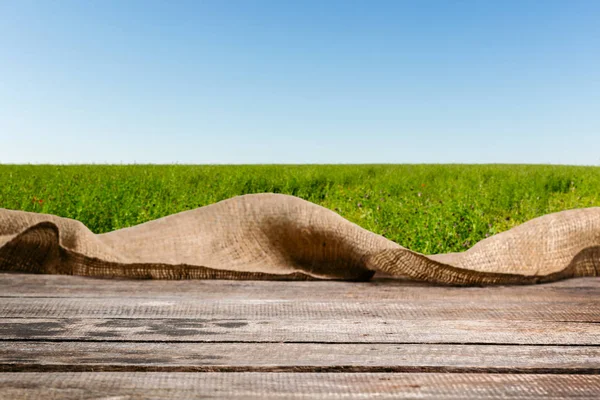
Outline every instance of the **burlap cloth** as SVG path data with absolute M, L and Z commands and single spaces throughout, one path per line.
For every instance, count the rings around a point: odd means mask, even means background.
M 426 256 L 407 249 L 381 236 L 359 227 L 330 210 L 292 196 L 276 194 L 254 194 L 236 197 L 211 205 L 179 213 L 135 226 L 103 234 L 94 234 L 79 221 L 46 214 L 0 209 L 0 270 L 56 274 L 68 274 L 101 277 L 172 279 L 326 279 L 367 280 L 377 273 L 442 284 L 459 285 L 526 284 L 552 281 L 572 277 L 600 275 L 600 208 L 575 209 L 543 216 L 481 241 L 465 252 Z

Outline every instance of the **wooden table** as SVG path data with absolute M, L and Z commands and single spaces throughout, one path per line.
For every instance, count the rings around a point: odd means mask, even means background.
M 159 398 L 230 397 L 259 398 L 284 397 L 461 399 L 466 397 L 487 398 L 600 398 L 600 278 L 575 279 L 552 284 L 522 287 L 466 288 L 435 287 L 386 279 L 367 283 L 327 282 L 189 281 L 133 281 L 2 273 L 0 277 L 0 398 L 119 398 Z

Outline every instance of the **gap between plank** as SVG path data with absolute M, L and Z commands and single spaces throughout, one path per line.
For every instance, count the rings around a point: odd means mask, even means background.
M 21 372 L 49 372 L 53 373 L 62 372 L 192 372 L 204 373 L 208 372 L 231 373 L 247 372 L 298 373 L 458 373 L 515 374 L 594 375 L 600 374 L 600 366 L 596 368 L 544 368 L 476 367 L 417 366 L 359 366 L 347 365 L 325 366 L 182 366 L 129 365 L 91 364 L 79 364 L 75 365 L 65 364 L 37 364 L 15 363 L 0 363 L 0 373 Z

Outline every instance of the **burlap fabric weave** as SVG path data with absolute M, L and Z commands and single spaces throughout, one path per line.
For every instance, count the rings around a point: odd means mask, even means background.
M 367 280 L 377 273 L 449 285 L 527 284 L 583 276 L 600 275 L 600 208 L 577 209 L 546 215 L 481 241 L 465 252 L 426 256 L 407 249 L 381 236 L 361 228 L 328 209 L 292 196 L 276 194 L 255 194 L 236 197 L 211 205 L 179 213 L 135 226 L 103 234 L 95 234 L 79 221 L 52 215 L 0 209 L 0 270 L 55 274 L 68 274 L 101 277 L 172 279 L 322 279 Z

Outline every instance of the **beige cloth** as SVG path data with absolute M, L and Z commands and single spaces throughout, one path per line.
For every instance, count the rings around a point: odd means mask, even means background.
M 600 274 L 600 208 L 577 209 L 546 215 L 481 241 L 465 252 L 426 256 L 409 250 L 381 236 L 361 228 L 328 209 L 292 196 L 277 194 L 253 194 L 233 198 L 211 205 L 179 213 L 135 226 L 103 234 L 94 234 L 79 221 L 52 215 L 0 209 L 0 270 L 107 277 L 174 279 L 325 279 L 367 280 L 376 272 L 435 283 L 457 285 L 524 284 L 543 282 L 578 276 L 595 276 Z

